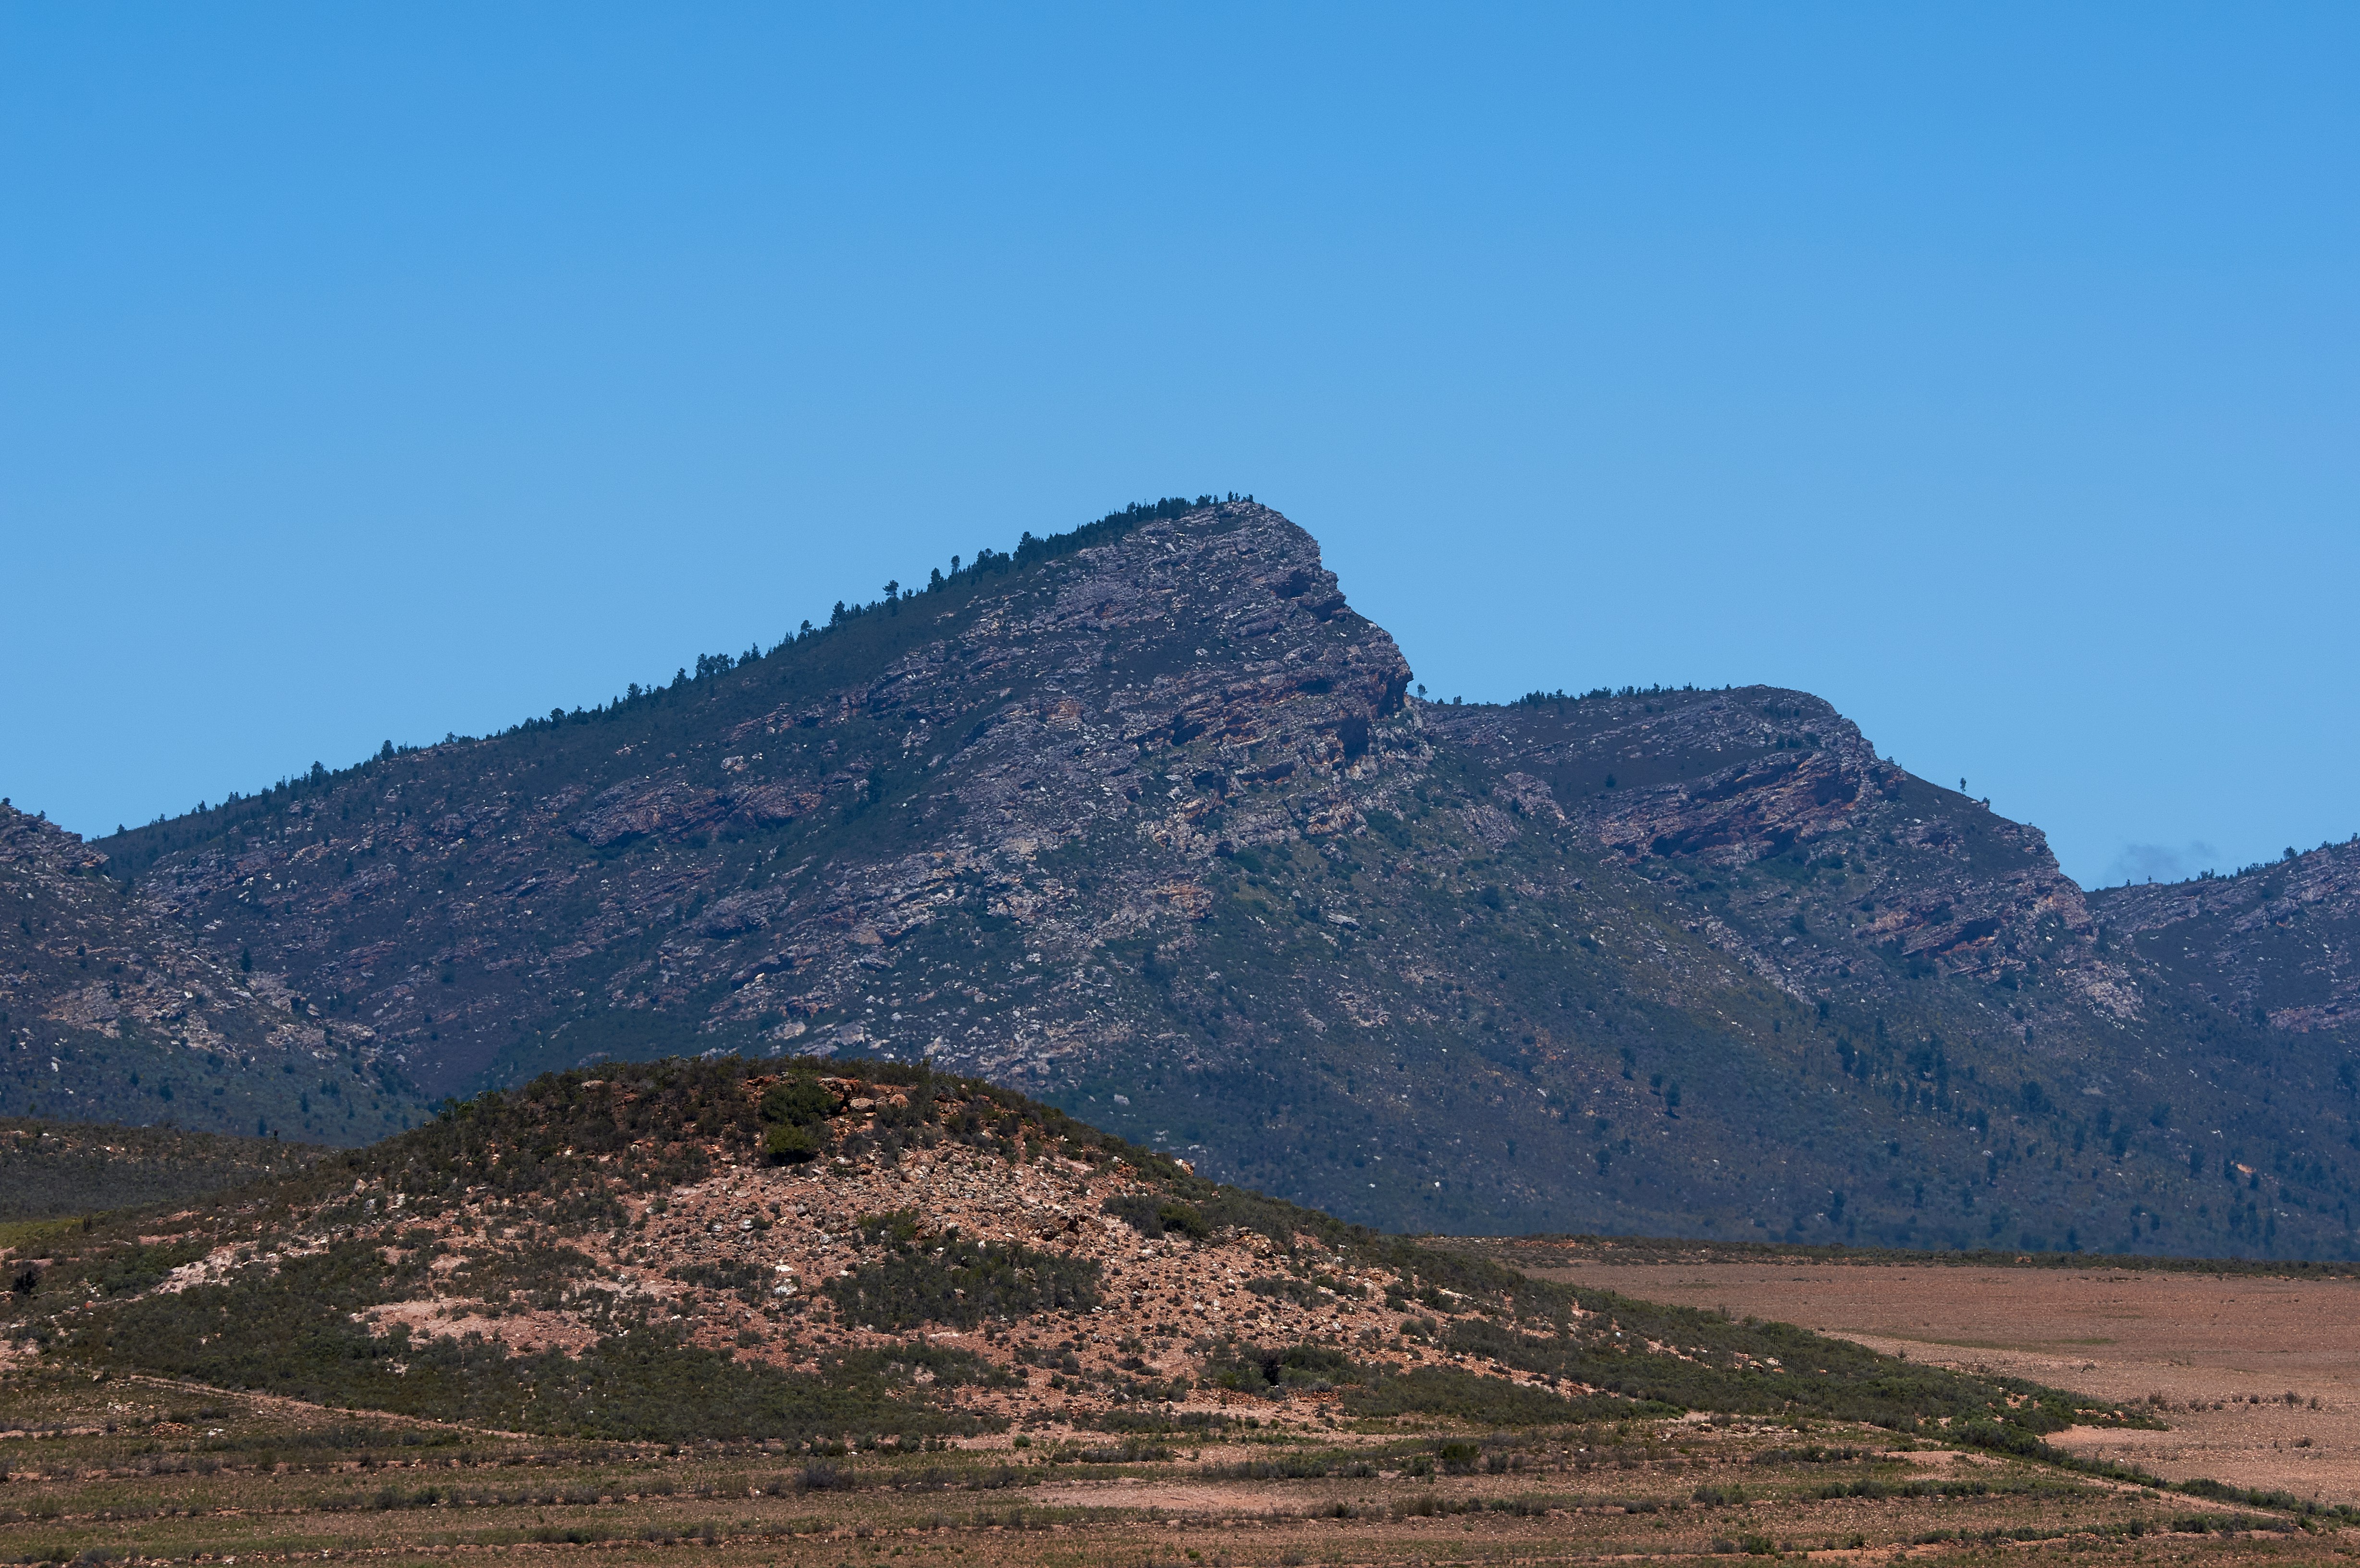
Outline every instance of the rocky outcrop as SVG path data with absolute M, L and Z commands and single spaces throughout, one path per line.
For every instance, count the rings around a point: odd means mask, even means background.
M 16 1044 L 29 1043 L 34 1016 L 114 1040 L 126 1028 L 144 1025 L 194 1051 L 283 1050 L 299 1042 L 301 1030 L 270 977 L 237 972 L 171 922 L 157 920 L 104 873 L 110 858 L 49 822 L 0 803 L 0 894 L 12 912 L 16 930 L 0 969 L 0 1007 L 14 1021 Z
M 250 951 L 175 916 L 172 898 L 142 897 L 107 875 L 111 859 L 55 825 L 0 801 L 0 898 L 13 918 L 0 931 L 0 1115 L 42 1114 L 246 1133 L 273 1128 L 316 1136 L 327 1129 L 327 1107 L 368 1106 L 370 1137 L 407 1123 L 416 1104 L 377 1073 L 372 1029 L 357 1021 L 333 1025 L 279 974 L 253 964 Z M 212 855 L 180 884 L 231 887 L 268 874 L 229 855 Z M 322 1114 L 306 1125 L 307 1095 L 322 1091 Z
M 1531 701 L 1510 708 L 1437 709 L 1433 732 L 1507 768 L 1521 800 L 1540 783 L 1579 835 L 1635 865 L 1664 868 L 1688 887 L 1723 896 L 1711 919 L 1718 942 L 1743 950 L 1754 966 L 1812 1000 L 1876 986 L 1879 958 L 1931 965 L 1949 975 L 2014 984 L 2036 970 L 2058 975 L 2073 1006 L 2115 1018 L 2136 1017 L 2139 994 L 2122 965 L 2101 953 L 2081 891 L 2060 869 L 2038 830 L 1997 817 L 1977 802 L 1928 784 L 1879 757 L 1855 726 L 1816 696 L 1775 688 Z M 1774 871 L 1744 896 L 1732 885 L 1756 867 Z

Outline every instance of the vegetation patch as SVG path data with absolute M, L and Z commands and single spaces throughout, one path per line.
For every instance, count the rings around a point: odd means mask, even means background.
M 1376 1377 L 1344 1393 L 1344 1410 L 1356 1416 L 1384 1417 L 1413 1415 L 1449 1417 L 1488 1425 L 1525 1426 L 1676 1413 L 1670 1407 L 1655 1402 L 1591 1396 L 1571 1398 L 1449 1367 L 1422 1367 L 1394 1376 Z
M 852 1323 L 896 1331 L 931 1323 L 967 1327 L 1051 1311 L 1086 1311 L 1100 1302 L 1100 1268 L 1095 1261 L 1013 1244 L 977 1242 L 946 1236 L 929 1248 L 913 1236 L 885 1258 L 828 1282 L 825 1290 Z
M 1324 1345 L 1306 1345 L 1277 1348 L 1231 1344 L 1207 1360 L 1203 1375 L 1205 1382 L 1242 1392 L 1327 1391 L 1341 1384 L 1356 1384 L 1364 1380 L 1361 1371 L 1343 1352 Z

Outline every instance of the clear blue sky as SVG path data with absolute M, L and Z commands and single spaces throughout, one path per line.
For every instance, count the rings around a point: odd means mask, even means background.
M 93 833 L 373 749 L 594 702 L 963 554 L 1159 493 L 1250 490 L 1319 535 L 1355 604 L 1393 631 L 1435 695 L 1504 699 L 1534 687 L 1771 681 L 1822 692 L 1904 764 L 2043 826 L 2083 880 L 2239 862 L 2360 831 L 2354 613 L 2360 537 L 2360 9 L 2339 5 L 622 7 L 12 5 L 0 16 L 0 794 Z

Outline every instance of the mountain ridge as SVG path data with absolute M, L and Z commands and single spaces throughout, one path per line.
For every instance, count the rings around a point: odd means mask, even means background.
M 1392 637 L 1353 611 L 1308 533 L 1251 501 L 1146 506 L 968 565 L 745 659 L 712 655 L 668 686 L 483 739 L 405 750 L 93 845 L 136 889 L 126 904 L 218 967 L 235 944 L 333 1045 L 438 1095 L 592 1061 L 694 1049 L 918 1059 L 990 1076 L 1238 1181 L 1396 1229 L 1633 1232 L 1935 1246 L 2103 1247 L 2250 1255 L 2349 1252 L 2355 1110 L 2327 1031 L 2274 1028 L 2176 979 L 2058 868 L 2039 833 L 1895 768 L 1821 699 L 1765 687 L 1541 696 L 1502 706 L 1426 703 Z
M 2093 908 L 2177 985 L 2213 1004 L 2242 1007 L 2274 1028 L 2303 1033 L 2347 1028 L 2360 1018 L 2360 964 L 2355 964 L 2355 937 L 2360 937 L 2360 834 L 2341 844 L 2326 843 L 2307 853 L 2289 849 L 2278 862 L 2246 868 L 2233 877 L 2210 876 L 2169 885 L 2143 884 L 2097 889 L 2090 896 Z

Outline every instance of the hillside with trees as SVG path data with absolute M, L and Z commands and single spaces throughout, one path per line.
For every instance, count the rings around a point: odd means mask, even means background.
M 158 1127 L 134 1127 L 46 1119 L 0 1119 L 0 1224 L 56 1219 L 158 1203 L 182 1203 L 259 1178 L 302 1169 L 325 1151 L 317 1146 L 191 1132 Z

